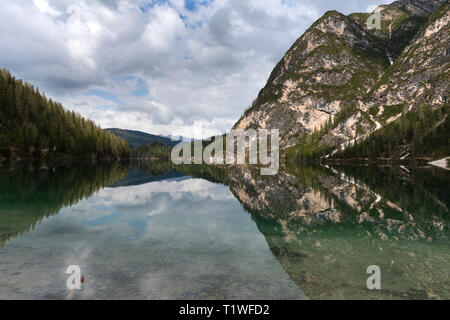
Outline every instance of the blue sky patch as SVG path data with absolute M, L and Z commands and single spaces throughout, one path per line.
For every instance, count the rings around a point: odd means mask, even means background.
M 131 92 L 133 93 L 130 93 L 134 96 L 144 96 L 149 94 L 149 92 L 148 88 L 144 87 L 137 89 Z
M 194 11 L 200 6 L 207 6 L 213 2 L 215 1 L 213 0 L 185 0 L 184 3 L 184 8 L 190 11 Z
M 150 1 L 144 2 L 139 5 L 139 9 L 143 12 L 146 13 L 151 9 L 158 5 L 167 4 L 171 7 L 173 7 L 173 6 L 170 1 L 171 0 L 154 0 Z
M 84 95 L 89 96 L 96 96 L 106 100 L 112 101 L 117 103 L 121 103 L 121 102 L 115 94 L 111 92 L 103 90 L 98 89 L 94 89 L 89 91 Z
M 132 91 L 131 90 L 131 95 L 139 97 L 142 96 L 148 95 L 150 92 L 148 86 L 143 79 L 140 78 L 136 76 L 128 76 L 123 79 L 125 80 L 136 80 L 137 85 L 138 83 L 138 88 Z

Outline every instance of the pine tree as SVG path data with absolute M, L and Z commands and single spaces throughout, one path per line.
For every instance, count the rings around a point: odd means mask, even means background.
M 81 158 L 87 158 L 93 155 L 97 158 L 110 156 L 117 157 L 128 157 L 131 149 L 125 141 L 106 132 L 97 126 L 91 121 L 84 118 L 72 111 L 65 111 L 62 105 L 47 98 L 31 85 L 15 79 L 7 70 L 3 69 L 0 72 L 0 156 L 9 158 L 14 157 L 39 157 L 45 154 L 50 157 L 67 156 Z M 48 154 L 44 151 L 48 148 Z

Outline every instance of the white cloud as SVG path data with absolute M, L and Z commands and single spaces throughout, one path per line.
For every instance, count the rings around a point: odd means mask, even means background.
M 133 220 L 139 220 L 145 218 L 173 212 L 178 204 L 185 202 L 199 203 L 197 201 L 215 202 L 213 203 L 223 202 L 236 201 L 233 195 L 225 186 L 212 183 L 202 179 L 187 179 L 189 180 L 175 181 L 167 180 L 149 183 L 141 185 L 115 188 L 106 188 L 101 190 L 88 199 L 77 204 L 70 208 L 64 210 L 71 211 L 71 218 L 80 218 L 86 221 L 94 221 L 105 217 L 111 215 L 111 212 L 121 212 L 123 217 L 117 220 L 127 223 Z M 205 212 L 195 211 L 194 215 L 201 215 Z M 109 208 L 107 211 L 103 208 Z
M 148 41 L 150 45 L 150 49 L 157 52 L 166 51 L 174 46 L 174 42 L 177 36 L 179 37 L 183 36 L 185 29 L 182 21 L 176 11 L 168 6 L 157 6 L 150 14 L 150 21 L 146 27 L 142 37 L 144 42 Z
M 0 52 L 0 64 L 10 70 L 17 76 L 35 84 L 49 96 L 105 127 L 118 127 L 141 130 L 157 134 L 174 134 L 191 136 L 199 125 L 208 136 L 228 130 L 256 96 L 276 63 L 290 46 L 316 18 L 329 9 L 337 9 L 345 12 L 364 11 L 371 4 L 377 4 L 384 1 L 343 1 L 305 0 L 300 1 L 260 0 L 256 1 L 216 0 L 206 5 L 198 5 L 194 11 L 185 8 L 183 0 L 162 1 L 102 0 L 80 0 L 75 2 L 66 0 L 12 0 L 0 6 L 0 34 L 3 46 Z M 105 92 L 96 99 L 85 94 L 93 90 Z
M 53 16 L 60 14 L 58 11 L 49 6 L 48 2 L 45 0 L 34 0 L 33 2 L 36 7 L 43 13 L 45 13 L 49 14 Z

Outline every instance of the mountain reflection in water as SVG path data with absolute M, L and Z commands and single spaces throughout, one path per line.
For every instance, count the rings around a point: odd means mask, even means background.
M 59 167 L 46 169 L 30 166 L 0 167 L 0 262 L 0 271 L 14 281 L 1 284 L 0 298 L 11 297 L 11 291 L 18 290 L 17 298 L 58 298 L 64 296 L 64 288 L 53 283 L 52 293 L 42 296 L 25 288 L 30 282 L 25 261 L 17 262 L 16 255 L 26 251 L 29 241 L 37 246 L 53 223 L 51 236 L 62 243 L 70 233 L 93 238 L 103 249 L 103 257 L 120 263 L 125 260 L 135 267 L 132 272 L 111 270 L 110 276 L 123 291 L 111 297 L 116 299 L 147 298 L 158 299 L 249 298 L 316 299 L 450 299 L 450 253 L 448 224 L 450 199 L 448 191 L 449 173 L 440 169 L 375 167 L 288 166 L 274 176 L 259 176 L 259 169 L 255 167 L 174 166 L 165 162 L 143 162 Z M 370 291 L 366 288 L 367 266 L 379 265 L 382 275 L 382 289 Z M 252 228 L 240 214 L 242 208 L 247 212 L 281 269 L 269 259 Z M 97 292 L 83 292 L 78 298 L 108 298 L 109 285 L 97 285 Z M 63 256 L 53 242 L 45 242 L 49 248 L 45 254 Z M 159 274 L 158 283 L 144 272 L 148 267 Z M 23 276 L 15 279 L 13 269 L 24 268 Z M 139 277 L 141 283 L 138 287 L 125 284 Z M 159 289 L 143 289 L 142 276 L 148 286 Z M 63 220 L 59 222 L 50 217 L 59 214 Z M 188 267 L 192 269 L 190 274 L 180 269 Z M 81 219 L 77 224 L 71 224 L 75 217 Z M 143 241 L 152 247 L 141 247 Z M 63 285 L 65 275 L 60 275 Z M 101 259 L 96 255 L 99 267 Z
M 243 167 L 230 169 L 228 184 L 234 195 L 239 199 L 255 221 L 275 256 L 289 275 L 310 298 L 317 299 L 410 299 L 449 298 L 450 249 L 448 245 L 449 199 L 448 187 L 449 175 L 441 170 L 429 169 L 412 169 L 409 173 L 390 168 L 368 167 L 327 168 L 321 167 L 295 167 L 274 177 L 257 177 L 258 171 Z M 371 265 L 380 266 L 382 274 L 382 290 L 369 291 L 365 285 L 368 276 L 364 271 Z

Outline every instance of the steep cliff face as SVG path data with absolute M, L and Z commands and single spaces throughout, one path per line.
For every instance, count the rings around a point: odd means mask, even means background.
M 445 9 L 440 10 L 433 15 L 426 27 L 421 30 L 404 50 L 391 67 L 387 69 L 383 76 L 373 89 L 369 95 L 365 102 L 368 107 L 375 106 L 386 106 L 402 104 L 406 104 L 409 110 L 426 105 L 438 106 L 447 102 L 450 59 L 450 13 L 448 4 Z
M 438 0 L 400 0 L 392 3 L 392 7 L 393 6 L 417 16 L 427 16 L 431 15 L 434 11 L 446 1 Z
M 294 44 L 275 68 L 266 85 L 259 94 L 252 107 L 236 125 L 237 129 L 258 128 L 279 128 L 282 136 L 282 146 L 286 147 L 294 145 L 300 135 L 310 133 L 328 121 L 347 105 L 355 105 L 372 87 L 376 83 L 378 76 L 389 65 L 383 46 L 383 42 L 371 35 L 353 20 L 335 11 L 327 13 L 320 19 L 298 40 Z
M 410 156 L 417 157 L 440 158 L 448 156 L 449 152 L 448 142 L 449 134 L 449 103 L 448 98 L 450 74 L 450 13 L 448 0 L 445 5 L 435 11 L 426 24 L 421 27 L 401 53 L 386 70 L 371 90 L 359 103 L 359 109 L 369 114 L 373 120 L 377 122 L 379 128 L 364 133 L 359 138 L 358 143 L 368 145 L 371 153 L 380 154 L 373 150 L 375 144 L 391 140 L 396 148 L 387 146 L 381 149 L 384 157 L 404 158 Z M 323 135 L 320 142 L 326 144 L 335 141 L 336 133 L 332 131 Z M 357 157 L 360 150 L 351 143 L 350 146 L 341 145 L 340 149 L 349 148 L 346 157 L 350 153 Z M 417 119 L 409 121 L 408 126 L 411 132 L 404 132 L 405 122 L 408 117 Z M 427 144 L 434 147 L 423 148 L 423 144 Z M 393 141 L 399 138 L 403 141 L 401 143 Z M 373 142 L 363 142 L 368 139 L 372 138 Z M 353 139 L 357 136 L 349 136 L 347 140 Z
M 298 143 L 300 138 L 314 133 L 315 144 L 328 147 L 338 146 L 357 137 L 364 138 L 388 123 L 396 120 L 398 105 L 406 106 L 408 111 L 423 106 L 439 107 L 447 102 L 449 59 L 449 19 L 448 0 L 423 1 L 415 0 L 402 0 L 381 7 L 381 29 L 368 29 L 367 20 L 371 14 L 365 13 L 346 16 L 334 11 L 328 12 L 311 26 L 292 46 L 275 68 L 253 104 L 236 124 L 234 129 L 263 128 L 280 130 L 282 148 L 292 147 Z

